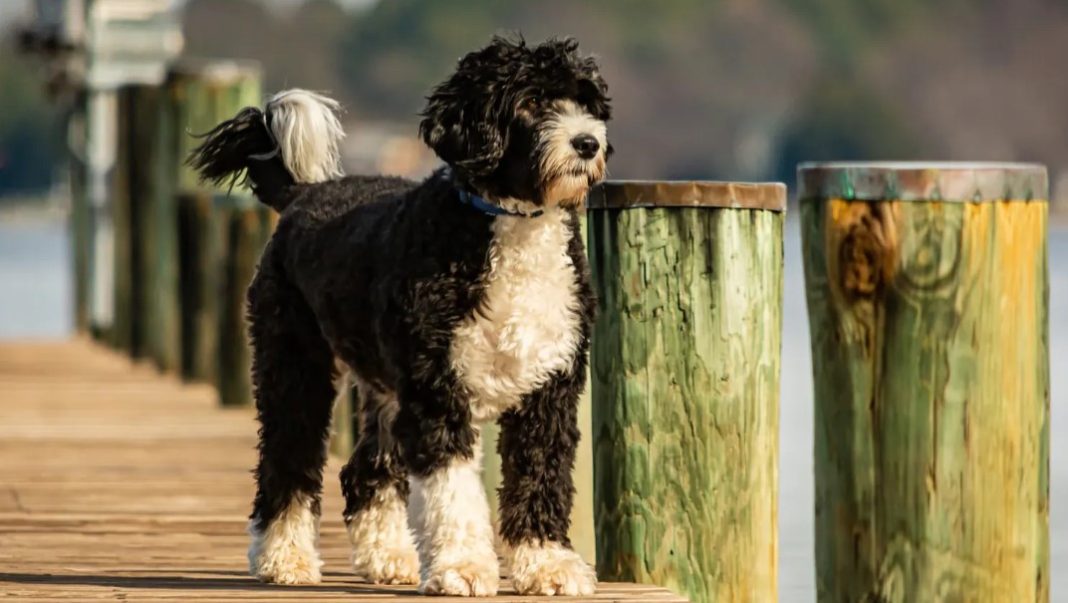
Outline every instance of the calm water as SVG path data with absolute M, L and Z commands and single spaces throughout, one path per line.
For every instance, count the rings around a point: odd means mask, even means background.
M 68 240 L 65 222 L 33 218 L 21 218 L 16 221 L 0 217 L 0 338 L 59 338 L 68 335 L 72 328 L 72 284 Z
M 814 602 L 812 449 L 813 443 L 812 385 L 798 225 L 792 218 L 787 224 L 781 425 L 780 569 L 781 601 L 788 603 Z M 64 224 L 56 221 L 24 221 L 13 223 L 0 221 L 0 338 L 58 338 L 71 333 L 71 293 L 67 237 Z M 1052 377 L 1051 461 L 1053 601 L 1068 602 L 1068 576 L 1058 571 L 1068 565 L 1068 509 L 1059 503 L 1068 495 L 1068 415 L 1063 408 L 1068 401 L 1068 312 L 1063 311 L 1068 303 L 1068 227 L 1053 227 L 1050 238 L 1050 302 Z

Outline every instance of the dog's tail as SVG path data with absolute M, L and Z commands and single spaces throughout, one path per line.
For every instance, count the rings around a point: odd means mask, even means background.
M 190 153 L 187 162 L 198 171 L 201 179 L 219 185 L 232 185 L 240 181 L 247 182 L 261 201 L 279 211 L 283 210 L 290 200 L 283 192 L 294 183 L 314 183 L 341 177 L 339 145 L 344 133 L 338 116 L 340 107 L 336 100 L 306 90 L 292 89 L 275 94 L 262 109 L 249 106 L 203 135 L 204 141 Z

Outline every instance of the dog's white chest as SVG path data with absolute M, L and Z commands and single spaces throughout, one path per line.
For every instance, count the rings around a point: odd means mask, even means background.
M 568 369 L 579 345 L 579 301 L 575 268 L 567 252 L 570 235 L 565 211 L 556 209 L 536 218 L 498 218 L 493 225 L 494 236 L 490 253 L 490 267 L 482 306 L 455 329 L 451 347 L 452 367 L 469 392 L 473 418 L 478 421 L 491 419 L 518 403 L 521 397 L 547 382 L 553 373 Z

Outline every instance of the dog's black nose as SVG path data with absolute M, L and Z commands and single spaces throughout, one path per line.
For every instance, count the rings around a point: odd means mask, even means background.
M 598 151 L 600 147 L 599 143 L 596 138 L 588 134 L 581 134 L 571 139 L 571 144 L 581 158 L 586 159 L 590 159 L 594 157 Z

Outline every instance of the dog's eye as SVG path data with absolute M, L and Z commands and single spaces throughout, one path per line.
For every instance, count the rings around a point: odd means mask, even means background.
M 527 99 L 524 105 L 528 110 L 532 110 L 536 108 L 540 103 L 540 97 L 536 96 L 532 96 Z

